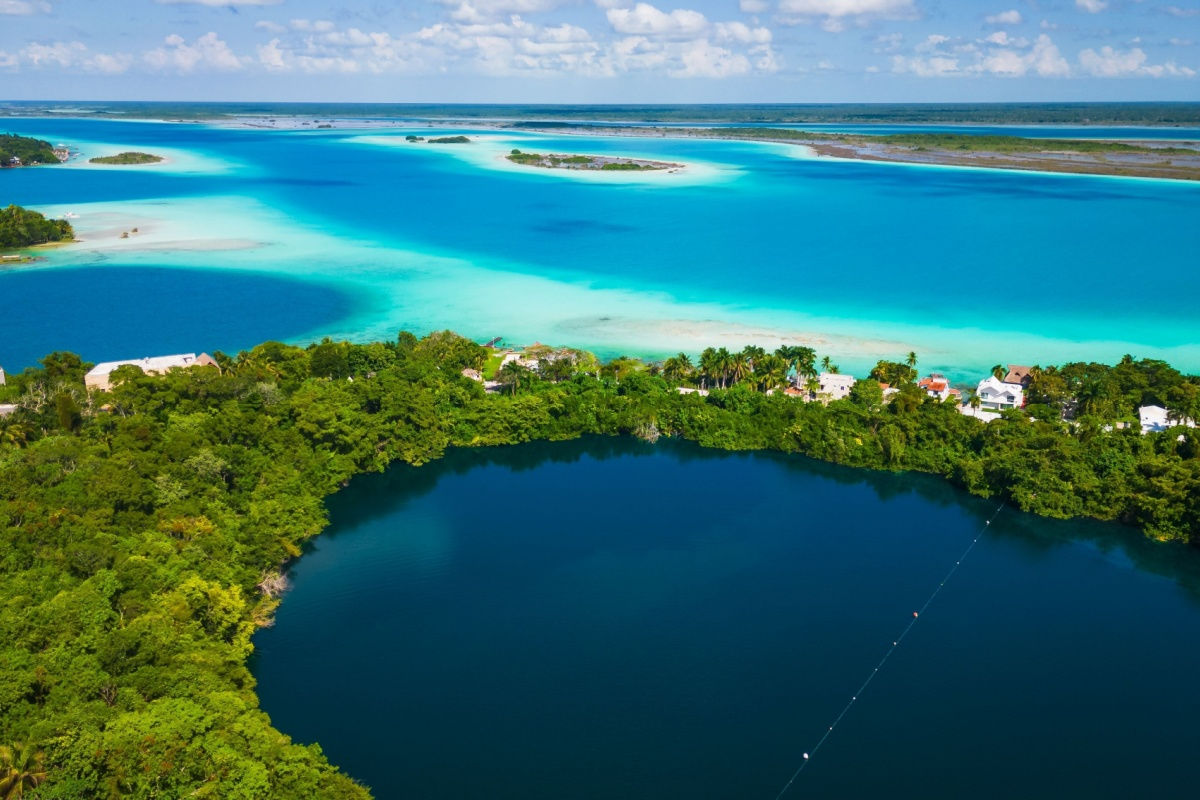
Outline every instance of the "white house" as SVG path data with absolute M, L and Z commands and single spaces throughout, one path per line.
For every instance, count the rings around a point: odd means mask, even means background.
M 1182 420 L 1175 418 L 1169 410 L 1157 405 L 1139 407 L 1139 417 L 1142 434 L 1164 431 L 1172 427 L 1183 425 L 1187 427 L 1196 427 L 1195 421 L 1190 419 Z
M 173 368 L 186 368 L 196 366 L 216 366 L 217 362 L 205 352 L 198 355 L 189 353 L 145 358 L 141 359 L 104 362 L 95 365 L 85 376 L 85 384 L 88 389 L 96 389 L 100 391 L 108 391 L 111 387 L 110 374 L 119 367 L 128 365 L 137 366 L 146 374 L 162 374 Z
M 984 380 L 979 382 L 976 393 L 980 400 L 982 408 L 992 410 L 1002 410 L 1022 407 L 1024 403 L 1023 389 L 1021 385 L 1003 382 L 994 376 L 990 376 Z
M 18 408 L 18 404 L 0 404 L 0 417 L 8 416 L 14 413 Z
M 823 372 L 818 375 L 819 390 L 817 394 L 828 396 L 832 401 L 848 397 L 852 386 L 856 383 L 856 379 L 852 376 L 839 373 Z
M 0 386 L 6 385 L 6 378 L 5 373 L 2 367 L 0 367 Z

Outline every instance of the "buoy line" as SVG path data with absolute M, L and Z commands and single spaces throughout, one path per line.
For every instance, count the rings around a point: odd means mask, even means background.
M 1006 504 L 1002 502 L 979 530 L 948 572 L 919 609 L 913 612 L 906 625 L 895 638 L 882 657 L 831 723 L 811 750 L 803 753 L 801 763 L 776 796 L 775 800 L 780 800 L 788 791 L 816 754 L 882 668 L 947 583 L 953 576 Z

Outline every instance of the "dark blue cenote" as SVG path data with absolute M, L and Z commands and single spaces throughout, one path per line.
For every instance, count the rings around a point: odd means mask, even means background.
M 933 478 L 854 471 L 781 455 L 714 453 L 686 443 L 592 440 L 451 453 L 439 463 L 358 478 L 329 502 L 332 524 L 291 571 L 293 583 L 273 627 L 256 636 L 255 670 L 262 702 L 278 727 L 303 742 L 319 741 L 331 759 L 386 798 L 773 798 L 997 507 Z M 1120 526 L 1042 520 L 1005 509 L 786 795 L 798 798 L 1109 798 L 1194 796 L 1200 656 L 1200 557 L 1185 548 L 1155 544 Z

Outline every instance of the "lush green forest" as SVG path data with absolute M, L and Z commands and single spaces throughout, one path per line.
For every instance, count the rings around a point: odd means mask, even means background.
M 69 241 L 74 238 L 73 228 L 67 220 L 48 220 L 40 213 L 10 204 L 8 208 L 0 209 L 0 249 L 24 247 L 51 242 Z
M 502 391 L 490 394 L 461 370 L 483 368 L 491 351 L 446 331 L 418 339 L 403 332 L 395 342 L 356 345 L 327 341 L 303 349 L 269 342 L 233 357 L 217 353 L 218 365 L 146 377 L 135 366 L 117 369 L 111 394 L 87 394 L 81 381 L 89 365 L 70 353 L 53 353 L 0 388 L 0 399 L 20 406 L 0 423 L 0 745 L 7 776 L 39 798 L 366 798 L 369 792 L 328 764 L 319 747 L 293 744 L 259 709 L 248 664 L 254 630 L 269 623 L 286 583 L 286 566 L 327 523 L 322 501 L 358 473 L 381 470 L 395 461 L 423 464 L 454 448 L 600 435 L 676 436 L 721 449 L 775 449 L 862 468 L 933 472 L 977 495 L 1001 498 L 1026 511 L 1055 517 L 1086 516 L 1125 522 L 1157 538 L 1200 543 L 1200 430 L 1180 428 L 1151 436 L 1105 426 L 1147 402 L 1171 403 L 1194 416 L 1200 407 L 1200 382 L 1159 362 L 1125 358 L 1118 365 L 1079 364 L 1034 371 L 1034 406 L 986 425 L 929 398 L 914 384 L 916 356 L 876 366 L 901 389 L 886 405 L 877 381 L 859 381 L 848 400 L 803 403 L 778 391 L 794 373 L 807 383 L 817 371 L 817 354 L 805 347 L 705 351 L 695 364 L 683 353 L 657 366 L 622 357 L 603 364 L 584 352 L 542 348 L 525 353 L 539 363 L 536 371 L 510 362 L 497 372 Z M 680 385 L 708 387 L 709 395 L 677 393 Z M 1048 409 L 1069 409 L 1070 425 Z
M 37 163 L 46 164 L 56 164 L 60 161 L 54 153 L 52 145 L 48 142 L 33 138 L 20 136 L 11 134 L 0 134 L 0 167 L 10 167 L 12 158 L 17 158 L 23 166 Z
M 437 144 L 454 144 L 471 143 L 469 137 L 461 135 L 455 135 L 457 136 L 452 136 L 433 138 L 427 140 L 428 143 Z
M 130 151 L 111 156 L 89 158 L 89 163 L 109 165 L 139 165 L 157 163 L 163 160 L 162 156 L 141 152 Z

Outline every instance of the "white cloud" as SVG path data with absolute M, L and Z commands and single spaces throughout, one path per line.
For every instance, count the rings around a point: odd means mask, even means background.
M 897 51 L 901 46 L 904 39 L 903 34 L 896 32 L 886 34 L 877 35 L 874 41 L 876 45 L 875 50 L 876 53 L 885 53 Z
M 772 32 L 766 27 L 751 27 L 739 21 L 732 22 L 717 22 L 714 27 L 716 38 L 723 40 L 728 40 L 746 44 L 766 44 L 772 40 Z
M 739 10 L 744 13 L 753 14 L 760 14 L 766 12 L 769 8 L 769 4 L 764 0 L 739 0 Z
M 725 48 L 713 45 L 706 40 L 696 40 L 685 44 L 678 57 L 682 65 L 669 71 L 671 77 L 690 78 L 698 77 L 709 78 L 721 78 L 746 74 L 751 71 L 750 62 L 745 56 Z
M 944 56 L 920 57 L 920 56 L 909 58 L 897 55 L 892 58 L 892 71 L 898 73 L 910 73 L 923 77 L 937 77 L 959 75 L 963 74 L 959 69 L 959 63 L 957 58 Z
M 617 33 L 630 35 L 677 36 L 693 36 L 702 32 L 708 27 L 708 21 L 702 13 L 687 9 L 677 9 L 670 12 L 664 12 L 654 6 L 644 3 L 638 3 L 632 8 L 611 8 L 606 13 L 607 19 Z
M 30 15 L 37 13 L 49 13 L 51 9 L 50 3 L 39 0 L 0 0 L 0 15 L 13 15 L 17 16 Z
M 92 53 L 81 41 L 69 42 L 31 43 L 15 53 L 0 52 L 0 67 L 13 69 L 26 66 L 32 69 L 54 68 L 75 71 L 115 74 L 126 71 L 133 62 L 133 58 L 127 54 Z
M 826 31 L 835 32 L 845 30 L 849 23 L 863 25 L 876 18 L 895 19 L 910 19 L 916 17 L 916 9 L 913 0 L 780 0 L 779 9 L 783 21 L 792 23 L 819 20 Z
M 211 7 L 226 7 L 230 8 L 277 5 L 281 4 L 284 0 L 155 0 L 155 2 L 166 5 L 179 4 L 184 4 L 199 5 Z
M 940 35 L 930 35 L 914 48 L 915 55 L 911 57 L 893 56 L 893 72 L 911 73 L 924 77 L 987 75 L 999 77 L 1017 77 L 1033 74 L 1043 77 L 1063 77 L 1070 74 L 1070 66 L 1048 35 L 1042 33 L 1032 45 L 1025 39 L 1013 39 L 1000 31 L 984 40 L 985 48 Z
M 210 69 L 228 71 L 241 69 L 243 65 L 242 60 L 235 55 L 225 42 L 221 40 L 215 32 L 210 32 L 197 38 L 191 45 L 181 36 L 175 33 L 164 38 L 164 45 L 144 53 L 143 59 L 150 68 L 157 71 L 172 70 L 182 73 L 189 73 L 199 69 Z
M 1170 15 L 1182 18 L 1188 18 L 1196 16 L 1200 16 L 1200 8 L 1185 8 L 1173 5 L 1164 7 L 1163 11 Z
M 1022 16 L 1018 10 L 1012 9 L 985 17 L 985 23 L 992 25 L 1014 25 L 1022 23 Z
M 1188 47 L 1195 44 L 1194 40 L 1177 37 L 1172 37 L 1167 41 L 1171 46 Z
M 450 17 L 455 21 L 465 23 L 480 23 L 514 14 L 523 14 L 549 11 L 561 4 L 561 0 L 438 0 L 445 5 L 453 6 Z
M 1039 26 L 1043 30 L 1055 30 L 1059 27 L 1056 23 L 1054 23 L 1047 19 L 1042 19 Z
M 281 24 L 268 20 L 260 20 L 255 23 L 254 28 L 257 30 L 261 30 L 276 34 L 285 32 L 287 28 Z
M 1104 0 L 1075 0 L 1076 7 L 1082 10 L 1093 14 L 1101 12 L 1107 7 L 1108 3 Z
M 1131 77 L 1135 76 L 1148 77 L 1192 77 L 1197 74 L 1192 68 L 1178 66 L 1173 61 L 1158 65 L 1147 64 L 1148 58 L 1144 51 L 1137 47 L 1126 51 L 1116 50 L 1110 46 L 1103 46 L 1098 51 L 1090 48 L 1080 51 L 1079 62 L 1084 71 L 1096 77 Z

